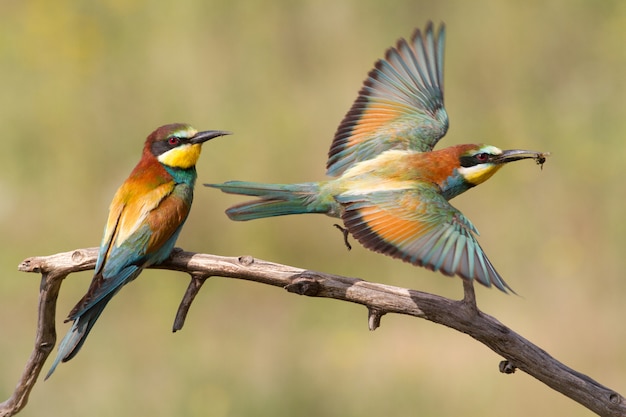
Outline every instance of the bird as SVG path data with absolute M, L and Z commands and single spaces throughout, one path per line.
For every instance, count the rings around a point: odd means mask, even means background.
M 446 26 L 442 23 L 436 33 L 432 22 L 428 22 L 424 30 L 415 29 L 409 40 L 403 38 L 386 51 L 385 57 L 377 61 L 365 80 L 353 104 L 337 128 L 329 152 L 326 174 L 332 178 L 325 181 L 294 184 L 270 184 L 242 181 L 229 181 L 218 184 L 204 184 L 227 193 L 259 198 L 227 208 L 226 213 L 231 220 L 240 221 L 293 214 L 320 213 L 341 219 L 346 246 L 348 233 L 367 249 L 451 276 L 458 276 L 469 282 L 477 281 L 487 287 L 494 286 L 505 293 L 514 292 L 496 270 L 477 241 L 478 230 L 449 200 L 486 181 L 507 163 L 525 159 L 533 159 L 542 166 L 548 153 L 516 149 L 504 150 L 485 144 L 462 144 L 434 150 L 435 145 L 447 132 L 449 123 L 443 97 L 443 61 Z
M 188 124 L 175 123 L 162 126 L 153 131 L 146 139 L 140 161 L 117 191 L 110 205 L 108 217 L 96 262 L 94 275 L 86 293 L 70 312 L 65 322 L 72 321 L 72 326 L 59 344 L 57 355 L 46 377 L 50 377 L 59 363 L 69 361 L 79 352 L 91 330 L 107 304 L 122 287 L 136 278 L 146 267 L 163 262 L 169 257 L 190 211 L 197 172 L 195 167 L 201 152 L 202 144 L 211 139 L 231 133 L 226 131 L 212 130 L 199 132 Z

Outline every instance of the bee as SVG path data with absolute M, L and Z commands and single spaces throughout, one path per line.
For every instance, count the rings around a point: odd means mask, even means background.
M 542 152 L 544 153 L 539 153 L 535 158 L 536 163 L 541 166 L 541 169 L 543 169 L 543 165 L 545 162 L 547 157 L 550 156 L 550 152 Z

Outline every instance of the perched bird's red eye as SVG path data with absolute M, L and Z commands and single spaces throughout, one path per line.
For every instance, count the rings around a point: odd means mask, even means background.
M 487 153 L 480 153 L 475 156 L 475 157 L 477 161 L 482 162 L 480 163 L 487 162 L 489 159 L 489 154 Z
M 171 137 L 169 137 L 168 142 L 170 145 L 175 146 L 179 145 L 180 141 L 181 140 L 177 137 L 173 136 Z

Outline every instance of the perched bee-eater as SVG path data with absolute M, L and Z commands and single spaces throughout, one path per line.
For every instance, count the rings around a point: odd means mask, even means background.
M 207 185 L 229 193 L 261 197 L 232 207 L 225 212 L 231 219 L 241 221 L 274 216 L 305 213 L 322 213 L 343 219 L 345 238 L 348 232 L 367 248 L 450 276 L 457 275 L 469 281 L 475 280 L 488 287 L 493 285 L 505 292 L 511 289 L 496 271 L 476 240 L 477 230 L 467 218 L 447 201 L 490 178 L 508 162 L 531 158 L 542 164 L 547 154 L 522 150 L 501 150 L 493 146 L 481 144 L 458 145 L 438 150 L 432 150 L 448 129 L 448 116 L 444 107 L 443 90 L 443 58 L 445 31 L 443 23 L 435 36 L 430 22 L 423 33 L 417 28 L 410 40 L 400 39 L 395 47 L 387 50 L 385 58 L 377 61 L 364 83 L 356 100 L 337 129 L 329 154 L 326 173 L 334 178 L 327 181 L 292 184 L 266 184 L 238 181 Z
M 71 311 L 66 321 L 73 321 L 72 326 L 59 345 L 57 356 L 46 378 L 52 374 L 59 362 L 70 360 L 78 353 L 90 331 L 107 304 L 120 289 L 139 275 L 143 269 L 163 261 L 169 257 L 192 205 L 193 191 L 197 175 L 195 165 L 200 155 L 202 144 L 210 139 L 229 134 L 223 131 L 198 131 L 186 124 L 170 124 L 158 128 L 148 136 L 143 149 L 142 158 L 115 195 L 109 209 L 109 214 L 95 268 L 95 273 L 87 293 Z

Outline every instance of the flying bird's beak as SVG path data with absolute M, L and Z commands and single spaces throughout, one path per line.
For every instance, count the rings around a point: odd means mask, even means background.
M 540 152 L 525 150 L 505 150 L 502 154 L 495 156 L 492 160 L 493 163 L 498 164 L 504 164 L 515 161 L 525 159 L 533 159 L 539 164 L 544 164 L 546 157 L 551 154 L 548 152 Z
M 211 139 L 218 137 L 232 134 L 232 132 L 226 131 L 221 131 L 214 130 L 208 131 L 199 132 L 194 136 L 190 139 L 190 143 L 195 144 L 200 144 Z

